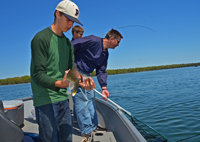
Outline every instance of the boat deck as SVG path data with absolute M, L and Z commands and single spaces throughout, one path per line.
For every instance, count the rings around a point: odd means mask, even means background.
M 99 124 L 101 126 L 107 128 L 107 132 L 97 132 L 93 133 L 92 137 L 94 142 L 124 142 L 128 140 L 134 142 L 147 142 L 144 138 L 134 126 L 122 112 L 114 106 L 103 100 L 96 98 L 96 106 Z M 34 134 L 38 134 L 39 132 L 35 117 L 31 118 L 29 118 L 29 117 L 34 114 L 32 112 L 34 108 L 33 105 L 33 101 L 31 97 L 20 99 L 24 101 L 24 124 L 25 126 L 21 129 L 25 132 Z M 73 124 L 72 122 L 72 141 L 75 142 L 80 142 L 85 138 L 80 135 L 80 130 L 78 126 L 78 124 Z M 70 108 L 73 109 L 73 103 L 70 103 Z M 73 101 L 68 101 L 71 102 Z
M 24 124 L 25 126 L 21 129 L 25 132 L 35 134 L 39 134 L 38 127 L 38 123 L 37 125 L 35 117 L 31 118 L 25 118 L 24 120 Z M 112 142 L 116 142 L 116 141 L 113 134 L 111 133 L 113 132 L 106 132 L 100 133 L 96 132 L 94 133 L 93 134 L 93 141 L 103 142 L 107 141 Z M 78 124 L 76 124 L 72 123 L 72 142 L 80 142 L 85 138 L 81 136 L 81 134 Z
M 39 134 L 38 125 L 36 122 L 36 121 L 35 117 L 31 118 L 25 118 L 24 121 L 24 127 L 22 128 L 23 132 L 31 133 L 38 134 Z

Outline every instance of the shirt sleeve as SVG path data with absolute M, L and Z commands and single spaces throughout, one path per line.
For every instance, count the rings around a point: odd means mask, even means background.
M 101 66 L 97 66 L 96 69 L 96 75 L 99 83 L 101 87 L 106 87 L 107 85 L 107 74 L 106 70 L 107 66 L 107 59 L 106 62 L 104 62 Z
M 93 47 L 94 42 L 91 42 L 91 39 L 87 37 L 82 37 L 84 38 L 80 38 L 72 41 L 72 43 L 74 47 L 74 53 L 79 52 L 81 52 L 91 47 Z
M 55 91 L 59 91 L 60 88 L 55 87 L 55 82 L 58 80 L 51 78 L 51 77 L 47 75 L 47 67 L 48 51 L 48 42 L 47 42 L 41 37 L 36 37 L 38 38 L 34 38 L 31 43 L 32 59 L 33 64 L 34 68 L 33 75 L 35 79 L 37 84 L 42 86 L 42 87 L 50 89 Z
M 70 51 L 71 56 L 70 61 L 70 65 L 69 67 L 71 70 L 74 63 L 75 59 L 74 52 L 74 47 L 72 43 L 71 44 L 71 51 L 70 49 L 71 53 Z

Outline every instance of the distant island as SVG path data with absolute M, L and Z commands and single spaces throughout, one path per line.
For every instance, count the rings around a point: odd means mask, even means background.
M 123 69 L 110 70 L 106 70 L 108 75 L 120 74 L 129 73 L 138 72 L 151 71 L 155 70 L 170 69 L 175 68 L 190 67 L 195 66 L 193 67 L 198 67 L 200 65 L 200 61 L 199 63 L 194 63 L 180 64 L 164 65 L 158 66 L 142 67 L 135 68 Z M 30 83 L 31 81 L 31 80 L 30 76 L 26 75 L 21 77 L 8 78 L 4 79 L 0 79 L 0 85 L 8 85 L 15 84 Z M 94 71 L 89 75 L 93 76 L 96 76 L 96 71 Z

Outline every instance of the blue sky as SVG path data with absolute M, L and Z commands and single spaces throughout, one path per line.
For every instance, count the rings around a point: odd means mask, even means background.
M 109 50 L 110 54 L 108 64 L 108 69 L 117 69 L 141 67 L 163 65 L 189 63 L 193 63 L 200 62 L 200 7 L 199 9 L 200 1 L 198 0 L 125 0 L 121 1 L 117 0 L 72 0 L 78 5 L 80 12 L 79 20 L 83 23 L 85 31 L 84 36 L 93 35 L 99 36 L 113 28 L 116 29 L 120 27 L 131 25 L 138 25 L 150 28 L 156 31 L 156 32 L 140 27 L 129 27 L 118 29 L 122 34 L 124 38 L 121 41 L 120 45 L 114 50 Z M 0 1 L 1 8 L 0 9 L 1 17 L 0 28 L 1 26 L 0 45 L 0 79 L 4 79 L 10 77 L 18 77 L 30 74 L 29 67 L 30 69 L 31 52 L 30 45 L 31 41 L 35 34 L 53 23 L 54 18 L 53 15 L 55 8 L 60 1 L 61 0 L 53 0 L 49 1 L 45 0 L 11 0 L 7 1 Z M 71 40 L 71 30 L 64 34 Z

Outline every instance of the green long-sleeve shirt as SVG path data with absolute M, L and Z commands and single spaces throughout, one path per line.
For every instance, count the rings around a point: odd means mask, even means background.
M 31 74 L 31 83 L 33 95 L 34 106 L 40 106 L 48 104 L 54 103 L 68 99 L 69 99 L 69 97 L 66 92 L 68 90 L 65 88 L 59 88 L 55 87 L 55 82 L 58 80 L 62 80 L 63 76 L 64 78 L 65 71 L 71 68 L 74 61 L 74 51 L 73 46 L 69 39 L 64 36 L 65 35 L 61 36 L 56 35 L 49 27 L 45 29 L 36 34 L 31 43 L 31 66 L 30 70 Z

